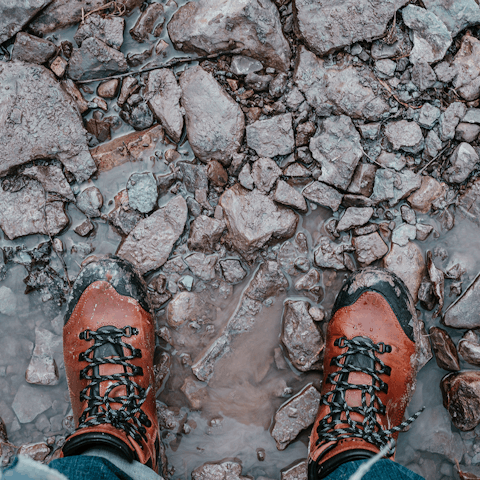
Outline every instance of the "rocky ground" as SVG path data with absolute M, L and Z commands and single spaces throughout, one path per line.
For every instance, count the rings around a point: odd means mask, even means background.
M 148 282 L 157 322 L 156 377 L 166 479 L 306 479 L 307 438 L 318 406 L 325 331 L 334 297 L 349 272 L 368 265 L 381 265 L 397 273 L 410 289 L 425 327 L 418 385 L 409 414 L 426 404 L 426 411 L 400 440 L 396 459 L 429 480 L 480 477 L 480 316 L 480 240 L 480 9 L 475 0 L 406 0 L 329 2 L 325 0 L 161 0 L 26 0 L 16 5 L 0 0 L 0 227 L 3 232 L 0 256 L 0 415 L 6 428 L 0 429 L 3 462 L 17 451 L 48 463 L 73 427 L 62 359 L 62 310 L 72 282 L 87 256 L 114 253 L 134 263 Z

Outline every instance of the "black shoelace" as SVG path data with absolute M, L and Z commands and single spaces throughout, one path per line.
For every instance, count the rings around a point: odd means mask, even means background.
M 325 442 L 337 442 L 346 438 L 361 438 L 381 449 L 389 445 L 387 456 L 393 455 L 395 448 L 395 441 L 390 437 L 393 433 L 402 431 L 417 419 L 424 409 L 422 409 L 397 426 L 384 430 L 377 420 L 377 414 L 382 415 L 386 414 L 386 408 L 377 394 L 388 391 L 388 385 L 380 379 L 380 375 L 390 375 L 391 369 L 376 355 L 391 352 L 391 346 L 382 343 L 376 344 L 367 339 L 348 339 L 344 337 L 335 340 L 334 345 L 341 348 L 346 348 L 345 352 L 332 359 L 331 365 L 337 366 L 340 370 L 328 375 L 326 380 L 335 386 L 333 390 L 322 397 L 321 403 L 329 407 L 329 413 L 322 419 L 317 428 L 319 437 L 317 444 Z M 356 385 L 348 382 L 348 375 L 354 372 L 366 373 L 372 377 L 372 384 L 362 384 Z M 347 390 L 361 390 L 362 405 L 358 407 L 349 406 L 345 399 Z M 361 367 L 347 361 L 354 355 L 368 357 Z M 363 417 L 363 422 L 358 422 L 351 418 L 353 411 Z M 370 363 L 373 368 L 364 365 Z M 340 362 L 345 358 L 345 364 Z M 343 425 L 339 428 L 334 428 L 339 425 Z M 343 413 L 346 417 L 341 419 Z
M 136 441 L 146 440 L 146 427 L 151 426 L 151 422 L 141 408 L 151 388 L 145 389 L 132 380 L 132 377 L 144 375 L 142 368 L 127 362 L 135 358 L 141 358 L 141 351 L 124 342 L 121 338 L 138 334 L 138 329 L 128 326 L 121 329 L 109 325 L 109 327 L 103 327 L 96 331 L 86 330 L 80 334 L 80 339 L 88 341 L 94 340 L 94 344 L 81 354 L 79 360 L 88 362 L 90 364 L 80 372 L 80 378 L 90 380 L 89 384 L 80 392 L 80 400 L 89 402 L 79 420 L 79 429 L 104 424 L 110 424 L 116 428 L 123 430 Z M 107 375 L 99 375 L 99 366 L 108 364 L 114 364 L 123 366 L 123 372 Z M 109 354 L 104 356 L 97 354 L 101 347 L 123 353 L 114 355 Z M 124 386 L 127 395 L 115 396 L 109 396 L 114 389 Z M 101 382 L 112 382 L 103 395 L 99 395 Z M 112 408 L 113 404 L 120 404 L 120 408 Z M 124 355 L 125 350 L 130 355 Z

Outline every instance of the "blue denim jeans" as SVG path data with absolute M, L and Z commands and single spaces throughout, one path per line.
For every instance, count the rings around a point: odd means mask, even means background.
M 11 480 L 149 480 L 161 480 L 163 479 L 147 467 L 136 462 L 129 463 L 124 460 L 125 464 L 121 469 L 105 457 L 111 453 L 107 452 L 104 456 L 97 453 L 63 458 L 52 461 L 48 467 L 24 457 L 16 458 L 10 467 L 4 471 L 4 478 Z M 366 473 L 362 480 L 423 480 L 423 478 L 397 463 L 384 459 L 373 465 L 370 471 Z M 365 460 L 361 461 L 349 462 L 341 466 L 324 480 L 348 480 Z M 115 462 L 118 459 L 112 458 Z M 128 470 L 129 475 L 124 471 Z

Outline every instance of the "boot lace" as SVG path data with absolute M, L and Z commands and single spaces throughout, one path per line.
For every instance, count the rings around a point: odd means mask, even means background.
M 141 408 L 152 386 L 145 389 L 132 380 L 132 377 L 143 375 L 143 369 L 128 362 L 136 357 L 141 359 L 141 351 L 124 342 L 121 338 L 138 334 L 138 329 L 127 326 L 125 328 L 103 327 L 96 331 L 88 330 L 81 332 L 80 339 L 88 341 L 94 340 L 94 344 L 81 354 L 78 360 L 90 363 L 80 373 L 80 379 L 85 379 L 91 382 L 80 392 L 80 400 L 89 402 L 79 419 L 79 429 L 104 424 L 109 424 L 118 429 L 122 429 L 128 435 L 138 442 L 142 439 L 146 441 L 146 427 L 151 426 L 151 422 Z M 107 344 L 120 347 L 123 352 L 131 353 L 105 357 L 95 355 L 95 350 Z M 99 375 L 100 365 L 113 364 L 124 366 L 123 372 L 106 375 Z M 126 395 L 110 396 L 111 391 L 121 386 L 125 387 Z M 101 382 L 111 382 L 103 395 L 99 395 Z M 112 405 L 121 405 L 113 409 Z
M 331 360 L 331 365 L 340 368 L 336 372 L 329 374 L 326 380 L 336 388 L 321 398 L 321 403 L 329 407 L 329 412 L 320 422 L 317 428 L 318 436 L 317 445 L 324 442 L 332 442 L 336 443 L 346 438 L 360 438 L 376 446 L 381 450 L 387 447 L 387 456 L 391 456 L 395 451 L 395 440 L 389 437 L 396 432 L 402 431 L 417 419 L 423 411 L 424 407 L 399 425 L 388 429 L 383 429 L 377 419 L 377 415 L 385 415 L 386 407 L 377 395 L 381 392 L 388 393 L 388 384 L 380 379 L 380 375 L 390 376 L 392 370 L 376 355 L 391 352 L 392 348 L 382 342 L 378 344 L 342 337 L 335 340 L 334 345 L 347 350 Z M 373 362 L 374 368 L 362 367 L 347 362 L 341 363 L 343 359 L 347 360 L 350 356 L 359 354 L 366 356 Z M 366 373 L 372 377 L 372 384 L 353 384 L 348 382 L 348 375 L 354 372 Z M 347 390 L 361 390 L 362 405 L 357 407 L 349 406 L 345 399 Z M 351 413 L 357 413 L 363 417 L 363 421 L 359 422 L 352 419 Z M 340 418 L 343 413 L 346 418 Z M 339 428 L 334 428 L 339 425 L 343 425 Z

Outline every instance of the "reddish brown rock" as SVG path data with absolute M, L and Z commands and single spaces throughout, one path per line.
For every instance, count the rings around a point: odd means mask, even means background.
M 430 338 L 437 363 L 439 367 L 449 371 L 459 371 L 460 367 L 458 354 L 454 343 L 448 333 L 443 329 L 436 327 L 431 327 L 429 331 L 430 334 Z
M 149 39 L 149 35 L 153 33 L 154 27 L 157 22 L 162 25 L 165 20 L 163 16 L 164 12 L 164 6 L 160 3 L 152 3 L 144 10 L 133 27 L 129 32 L 133 39 L 140 43 L 144 42 Z
M 12 53 L 12 60 L 18 60 L 30 63 L 42 64 L 47 62 L 54 56 L 57 51 L 56 45 L 49 41 L 29 34 L 24 32 L 20 32 L 16 35 L 15 40 L 14 49 Z
M 206 173 L 209 180 L 214 186 L 222 187 L 226 185 L 228 181 L 228 175 L 225 169 L 221 164 L 221 163 L 216 160 L 212 160 L 208 162 L 207 167 Z
M 443 404 L 451 416 L 453 424 L 459 429 L 463 431 L 468 431 L 474 429 L 480 422 L 480 371 L 465 371 L 449 373 L 442 380 L 440 385 L 443 398 Z
M 25 444 L 20 447 L 16 455 L 20 455 L 28 457 L 37 462 L 43 462 L 49 453 L 50 453 L 51 449 L 45 442 L 40 442 L 36 443 Z
M 467 362 L 473 365 L 480 365 L 480 345 L 478 335 L 473 331 L 469 329 L 464 335 L 458 344 L 458 351 L 462 358 Z
M 426 176 L 421 177 L 421 184 L 420 188 L 407 198 L 407 201 L 413 209 L 421 213 L 427 213 L 430 211 L 433 201 L 445 194 L 445 185 L 440 183 L 432 177 Z

